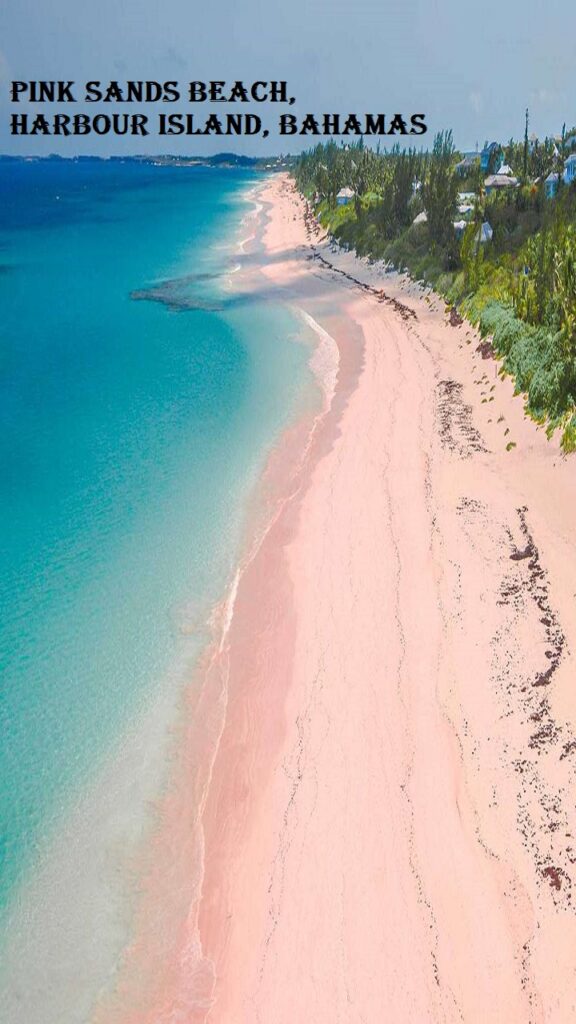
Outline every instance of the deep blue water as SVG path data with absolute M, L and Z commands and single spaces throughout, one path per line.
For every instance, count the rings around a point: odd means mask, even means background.
M 299 328 L 285 308 L 266 301 L 232 302 L 221 287 L 233 261 L 230 245 L 248 208 L 242 196 L 255 177 L 246 171 L 157 167 L 127 163 L 41 162 L 0 163 L 0 500 L 2 508 L 0 598 L 1 729 L 0 782 L 2 905 L 34 868 L 37 851 L 65 812 L 68 795 L 82 790 L 128 721 L 148 700 L 192 642 L 186 636 L 222 594 L 238 555 L 246 500 L 267 452 L 296 408 L 307 376 L 307 349 L 293 340 Z

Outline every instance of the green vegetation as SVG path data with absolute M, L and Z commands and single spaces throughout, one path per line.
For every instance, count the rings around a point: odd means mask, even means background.
M 527 411 L 551 433 L 560 427 L 564 451 L 576 451 L 576 182 L 567 185 L 561 180 L 565 157 L 576 149 L 576 130 L 565 131 L 558 140 L 528 140 L 528 116 L 523 140 L 492 149 L 487 172 L 481 172 L 479 160 L 470 159 L 462 166 L 450 132 L 438 133 L 431 153 L 395 148 L 384 153 L 365 148 L 362 141 L 352 146 L 320 145 L 300 157 L 293 170 L 296 183 L 309 200 L 321 222 L 340 243 L 361 255 L 385 260 L 432 286 L 489 338 L 505 372 L 513 376 L 517 392 L 525 394 Z M 486 173 L 496 171 L 504 161 L 512 170 L 519 184 L 485 190 Z M 544 180 L 551 171 L 560 175 L 555 197 L 546 197 Z M 340 206 L 337 197 L 341 188 L 353 189 L 353 200 Z

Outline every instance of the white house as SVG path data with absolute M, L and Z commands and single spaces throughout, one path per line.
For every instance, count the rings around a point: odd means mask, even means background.
M 572 153 L 566 160 L 564 164 L 564 169 L 563 178 L 565 183 L 568 184 L 572 183 L 576 178 L 576 153 Z
M 348 187 L 343 187 L 338 193 L 336 199 L 338 205 L 348 205 L 354 199 L 355 195 L 354 191 Z

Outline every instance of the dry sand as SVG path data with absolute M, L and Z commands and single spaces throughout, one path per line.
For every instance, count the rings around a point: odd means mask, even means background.
M 497 363 L 477 350 L 479 339 L 469 325 L 450 326 L 440 300 L 405 280 L 329 247 L 285 176 L 277 176 L 264 187 L 267 286 L 313 318 L 338 344 L 340 364 L 335 393 L 323 416 L 287 436 L 282 456 L 291 466 L 290 484 L 270 529 L 240 580 L 225 647 L 215 652 L 206 678 L 219 678 L 220 725 L 202 810 L 203 878 L 170 949 L 170 968 L 132 1021 L 225 1024 L 423 1024 L 427 1021 L 508 1024 L 576 1020 L 575 793 L 576 735 L 576 589 L 574 523 L 576 468 L 523 414 L 522 401 L 497 374 Z

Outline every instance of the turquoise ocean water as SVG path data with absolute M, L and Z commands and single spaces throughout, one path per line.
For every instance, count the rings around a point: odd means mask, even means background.
M 0 923 L 34 868 L 38 853 L 64 815 L 70 795 L 81 793 L 124 729 L 194 642 L 189 637 L 223 593 L 238 557 L 247 498 L 271 446 L 298 406 L 309 375 L 309 347 L 294 342 L 302 329 L 283 306 L 260 299 L 236 301 L 223 288 L 234 261 L 233 246 L 248 208 L 244 196 L 256 179 L 247 171 L 152 167 L 131 162 L 1 162 L 0 261 L 0 490 L 2 511 L 0 601 L 1 727 L 0 782 L 1 856 Z

